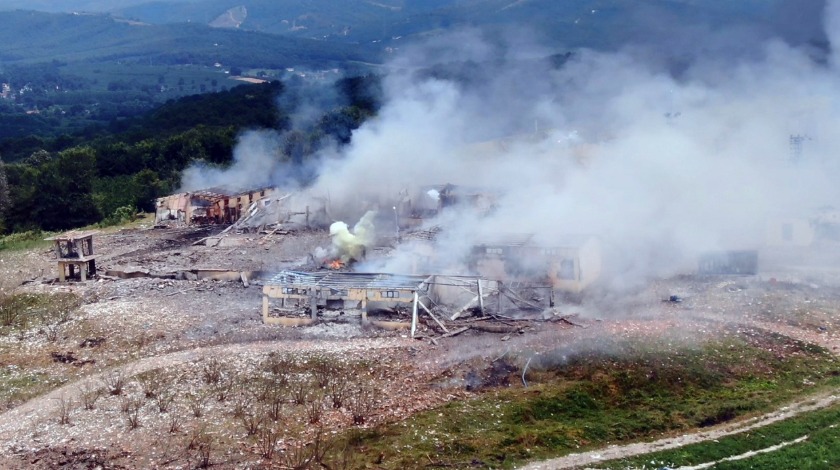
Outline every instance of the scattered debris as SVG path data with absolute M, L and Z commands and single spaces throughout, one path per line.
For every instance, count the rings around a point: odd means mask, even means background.
M 94 338 L 88 338 L 82 341 L 79 345 L 80 348 L 94 348 L 103 345 L 106 341 L 105 337 L 96 337 Z

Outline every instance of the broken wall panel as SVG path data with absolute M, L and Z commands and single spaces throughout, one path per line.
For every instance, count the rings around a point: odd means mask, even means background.
M 766 240 L 767 246 L 774 247 L 807 247 L 812 245 L 816 239 L 817 231 L 814 223 L 810 220 L 802 218 L 788 218 L 784 219 L 777 219 L 768 221 L 766 227 Z

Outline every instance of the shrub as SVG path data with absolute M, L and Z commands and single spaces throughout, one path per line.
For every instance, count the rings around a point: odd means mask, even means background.
M 101 221 L 99 225 L 103 227 L 118 225 L 134 221 L 138 210 L 131 206 L 120 206 L 112 214 Z
M 122 395 L 126 382 L 125 376 L 122 370 L 115 370 L 103 376 L 102 382 L 109 395 L 116 396 Z
M 25 250 L 39 245 L 46 244 L 44 240 L 45 234 L 39 230 L 32 231 L 28 231 L 15 233 L 1 237 L 0 238 L 0 250 Z

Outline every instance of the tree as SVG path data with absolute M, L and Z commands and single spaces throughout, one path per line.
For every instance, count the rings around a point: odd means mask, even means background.
M 10 193 L 4 164 L 1 157 L 0 160 L 0 231 L 5 232 L 6 226 L 6 216 L 11 206 Z
M 35 215 L 42 228 L 48 230 L 66 229 L 84 226 L 98 221 L 101 217 L 94 203 L 92 192 L 94 179 L 96 172 L 96 159 L 94 151 L 89 147 L 77 147 L 60 153 L 58 157 L 43 165 L 37 180 L 39 194 Z
M 135 188 L 134 192 L 135 200 L 135 206 L 141 210 L 147 212 L 151 212 L 155 211 L 155 199 L 163 195 L 166 189 L 164 184 L 159 178 L 156 172 L 149 169 L 144 169 L 133 176 L 131 185 Z
M 38 168 L 25 164 L 13 164 L 4 166 L 9 188 L 11 204 L 6 214 L 5 221 L 7 231 L 25 231 L 39 228 L 35 218 L 39 192 L 38 183 L 40 172 Z

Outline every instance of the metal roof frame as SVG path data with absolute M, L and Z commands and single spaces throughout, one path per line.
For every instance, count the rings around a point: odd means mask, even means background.
M 399 275 L 383 273 L 365 273 L 326 271 L 314 272 L 280 271 L 264 283 L 268 285 L 277 285 L 316 288 L 346 289 L 350 288 L 359 289 L 391 289 L 414 290 L 421 289 L 422 284 L 430 282 L 432 275 Z

